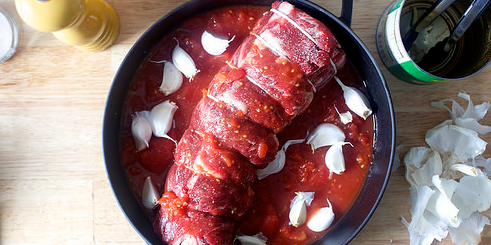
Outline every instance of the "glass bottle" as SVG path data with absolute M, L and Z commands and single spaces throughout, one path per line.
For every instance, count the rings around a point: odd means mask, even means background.
M 116 39 L 119 33 L 119 21 L 116 13 L 112 7 L 106 2 L 102 0 L 15 0 L 15 4 L 18 12 L 24 22 L 28 25 L 37 30 L 45 32 L 51 32 L 58 39 L 63 42 L 82 50 L 95 51 L 104 49 L 111 45 Z

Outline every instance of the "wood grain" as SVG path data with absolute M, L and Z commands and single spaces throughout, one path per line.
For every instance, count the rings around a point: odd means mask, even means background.
M 18 245 L 57 244 L 145 244 L 120 211 L 106 177 L 101 142 L 102 120 L 106 97 L 115 73 L 125 55 L 142 33 L 161 17 L 184 2 L 184 0 L 108 0 L 120 17 L 121 31 L 115 44 L 105 51 L 92 53 L 80 51 L 58 41 L 49 33 L 38 32 L 22 23 L 21 38 L 17 53 L 8 61 L 0 65 L 0 244 Z M 412 146 L 424 145 L 424 132 L 450 116 L 444 111 L 430 107 L 430 102 L 446 98 L 456 98 L 458 91 L 466 91 L 477 104 L 491 99 L 491 68 L 487 68 L 475 76 L 464 80 L 424 86 L 405 83 L 395 78 L 383 65 L 378 56 L 375 44 L 375 32 L 380 15 L 392 0 L 355 0 L 352 28 L 367 46 L 383 71 L 393 99 L 397 128 L 397 144 L 404 144 L 402 155 Z M 378 208 L 368 223 L 351 244 L 356 245 L 409 244 L 409 237 L 405 227 L 400 221 L 401 215 L 409 219 L 408 185 L 404 178 L 404 168 L 398 168 L 392 175 L 385 194 Z M 341 0 L 315 0 L 315 2 L 339 16 L 341 7 Z M 12 0 L 0 0 L 0 5 L 8 9 L 18 17 Z M 491 227 L 485 227 L 482 244 L 491 244 Z M 448 245 L 452 242 L 448 238 L 437 244 Z M 484 123 L 491 124 L 491 115 L 484 118 Z M 487 135 L 484 139 L 491 142 L 491 136 Z

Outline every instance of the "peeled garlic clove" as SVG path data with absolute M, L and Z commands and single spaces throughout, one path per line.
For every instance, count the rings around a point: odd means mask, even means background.
M 336 143 L 341 141 L 341 142 L 345 140 L 345 134 L 340 128 L 333 124 L 329 123 L 322 123 L 310 134 L 308 138 L 306 143 L 311 145 L 313 150 L 315 150 L 320 147 L 332 145 Z
M 172 62 L 164 61 L 164 64 L 163 79 L 159 89 L 164 95 L 168 95 L 173 93 L 179 89 L 181 87 L 183 80 L 182 74 Z
M 207 52 L 212 55 L 221 55 L 228 47 L 230 42 L 234 40 L 235 36 L 230 40 L 223 38 L 218 37 L 212 34 L 207 31 L 204 31 L 201 37 L 201 41 L 203 49 Z
M 328 149 L 325 156 L 325 163 L 329 170 L 339 175 L 340 174 L 345 171 L 345 163 L 342 147 L 347 144 L 352 144 L 348 142 L 337 142 Z
M 341 122 L 344 124 L 346 124 L 352 122 L 353 118 L 351 113 L 348 111 L 349 112 L 341 113 L 339 114 Z
M 253 236 L 244 235 L 240 235 L 236 236 L 242 245 L 266 245 L 267 238 L 260 233 Z
M 316 211 L 310 219 L 307 224 L 308 228 L 313 231 L 316 232 L 321 232 L 325 230 L 331 225 L 335 218 L 335 215 L 333 211 L 332 205 L 328 199 L 327 200 L 327 201 L 329 205 L 328 207 L 324 207 Z
M 291 209 L 289 214 L 289 218 L 291 223 L 294 227 L 297 227 L 301 225 L 305 222 L 306 218 L 306 205 L 304 201 L 302 201 L 294 204 Z
M 142 203 L 144 207 L 151 210 L 152 209 L 156 207 L 158 202 L 159 196 L 159 194 L 150 176 L 147 176 L 145 180 L 142 191 Z
M 296 195 L 292 201 L 290 206 L 289 219 L 291 224 L 295 227 L 297 227 L 303 224 L 306 220 L 306 209 L 307 205 L 310 205 L 312 201 L 314 196 L 314 192 L 296 192 Z
M 458 171 L 467 175 L 476 177 L 478 173 L 475 167 L 470 166 L 465 164 L 452 164 L 449 168 L 449 169 Z
M 278 172 L 282 170 L 285 164 L 286 155 L 284 151 L 283 150 L 279 150 L 276 155 L 275 159 L 267 165 L 267 167 L 263 169 L 258 169 L 257 172 L 257 177 L 260 181 L 261 180 L 272 174 L 278 173 Z
M 140 151 L 149 147 L 149 142 L 151 138 L 152 134 L 152 129 L 150 124 L 147 118 L 148 118 L 149 111 L 143 111 L 139 112 L 136 112 L 132 119 L 132 125 L 131 127 L 132 135 L 134 139 L 137 151 Z
M 172 61 L 176 68 L 180 71 L 188 78 L 192 80 L 194 77 L 199 71 L 200 70 L 197 70 L 196 66 L 193 60 L 189 54 L 179 46 L 179 42 L 175 47 L 172 54 Z
M 334 77 L 337 82 L 341 87 L 343 91 L 343 96 L 345 100 L 345 102 L 349 109 L 359 116 L 365 119 L 372 114 L 372 111 L 369 104 L 368 100 L 364 94 L 362 92 L 355 88 L 348 86 L 344 85 L 335 75 Z
M 174 139 L 170 138 L 167 134 L 171 127 L 172 126 L 173 116 L 178 107 L 174 103 L 169 101 L 165 101 L 153 107 L 150 113 L 149 120 L 152 127 L 153 134 L 158 137 L 162 137 L 167 138 L 175 142 L 177 142 Z
M 344 124 L 346 124 L 352 122 L 353 118 L 351 113 L 349 111 L 342 113 L 341 114 L 335 106 L 335 109 L 340 118 L 340 121 Z
M 260 181 L 261 180 L 272 174 L 278 173 L 278 172 L 282 170 L 285 164 L 286 156 L 286 151 L 288 147 L 292 144 L 298 144 L 303 142 L 304 140 L 302 139 L 300 140 L 288 140 L 279 151 L 278 151 L 274 160 L 268 164 L 266 168 L 257 170 L 257 177 Z

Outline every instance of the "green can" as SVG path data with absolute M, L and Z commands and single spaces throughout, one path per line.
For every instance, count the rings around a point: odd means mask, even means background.
M 403 39 L 417 20 L 437 1 L 431 0 L 396 0 L 389 5 L 382 15 L 377 27 L 376 43 L 381 59 L 390 72 L 403 81 L 420 84 L 426 84 L 443 81 L 464 79 L 477 73 L 486 67 L 491 60 L 491 8 L 489 8 L 478 18 L 445 56 L 437 59 L 430 59 L 436 61 L 430 63 L 423 59 L 430 49 L 450 35 L 460 18 L 470 5 L 471 1 L 467 0 L 457 0 L 431 23 L 421 31 L 409 49 L 405 48 Z

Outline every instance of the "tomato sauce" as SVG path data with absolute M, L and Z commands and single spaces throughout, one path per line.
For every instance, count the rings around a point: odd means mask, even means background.
M 261 6 L 232 6 L 189 18 L 173 32 L 163 38 L 154 48 L 140 66 L 132 80 L 123 111 L 120 136 L 122 165 L 136 197 L 141 201 L 141 190 L 146 177 L 151 176 L 158 189 L 162 194 L 168 168 L 174 161 L 175 143 L 168 139 L 152 136 L 148 149 L 137 151 L 131 132 L 131 123 L 134 112 L 147 110 L 164 101 L 169 100 L 179 106 L 174 116 L 172 128 L 167 135 L 178 141 L 189 125 L 189 121 L 196 105 L 206 92 L 209 83 L 213 77 L 231 56 L 236 48 L 249 33 L 254 24 L 269 8 Z M 348 111 L 338 84 L 333 80 L 315 93 L 314 100 L 304 113 L 293 120 L 291 124 L 277 135 L 281 146 L 289 139 L 304 139 L 320 124 L 326 122 L 335 124 L 346 133 L 346 142 L 353 144 L 342 146 L 347 169 L 341 175 L 331 174 L 323 162 L 328 146 L 312 151 L 311 146 L 304 143 L 291 145 L 286 152 L 286 162 L 283 170 L 260 181 L 256 181 L 253 187 L 255 194 L 253 206 L 246 216 L 238 225 L 238 234 L 254 235 L 260 232 L 268 238 L 268 244 L 309 244 L 321 236 L 326 232 L 312 232 L 305 224 L 295 227 L 289 224 L 290 203 L 296 192 L 302 191 L 315 192 L 312 204 L 306 208 L 308 214 L 327 205 L 326 198 L 331 202 L 337 221 L 348 210 L 358 194 L 367 175 L 372 156 L 373 128 L 372 116 L 365 120 L 353 114 L 353 121 L 347 124 L 341 123 L 336 108 L 341 112 Z M 171 60 L 172 49 L 178 44 L 191 55 L 200 71 L 193 80 L 185 78 L 182 87 L 173 94 L 166 96 L 158 90 L 162 80 L 164 64 L 157 61 Z M 212 56 L 205 52 L 201 45 L 201 35 L 204 30 L 229 38 L 235 37 L 226 52 L 218 56 Z M 347 85 L 361 87 L 363 82 L 349 61 L 337 76 Z M 156 211 L 146 210 L 150 219 L 154 219 Z

